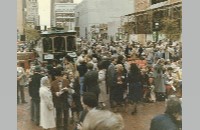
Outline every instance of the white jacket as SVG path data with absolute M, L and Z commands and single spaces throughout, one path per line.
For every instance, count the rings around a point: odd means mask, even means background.
M 43 81 L 48 79 L 47 77 L 43 77 L 41 80 L 41 84 L 40 91 L 39 89 L 40 99 L 40 126 L 41 126 L 45 129 L 52 128 L 56 127 L 55 120 L 54 111 L 54 107 L 52 99 L 52 94 L 50 90 L 47 86 L 44 86 L 45 83 L 43 84 L 42 82 L 44 82 L 46 81 Z

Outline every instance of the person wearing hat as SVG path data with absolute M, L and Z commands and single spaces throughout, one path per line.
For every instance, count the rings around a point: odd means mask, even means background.
M 175 96 L 171 96 L 171 98 L 170 96 L 166 102 L 166 108 L 164 114 L 161 114 L 156 116 L 151 120 L 150 129 L 151 130 L 179 130 L 183 128 L 181 128 L 182 126 L 182 104 L 181 100 L 177 97 Z
M 40 98 L 39 94 L 40 84 L 41 78 L 44 76 L 40 73 L 41 71 L 41 69 L 39 65 L 37 65 L 34 70 L 34 74 L 30 76 L 29 89 L 29 94 L 31 98 L 31 120 L 37 125 L 39 125 L 40 119 Z

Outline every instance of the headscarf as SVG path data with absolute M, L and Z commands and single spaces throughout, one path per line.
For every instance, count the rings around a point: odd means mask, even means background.
M 46 77 L 42 77 L 41 80 L 41 87 L 45 87 L 49 88 L 50 86 L 49 80 L 48 76 L 44 76 Z

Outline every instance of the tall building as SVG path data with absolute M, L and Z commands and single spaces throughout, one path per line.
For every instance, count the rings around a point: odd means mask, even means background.
M 156 42 L 165 38 L 165 34 L 162 33 L 162 28 L 167 25 L 163 23 L 163 19 L 169 18 L 170 20 L 174 20 L 178 26 L 176 29 L 177 30 L 181 33 L 182 10 L 182 0 L 135 0 L 134 7 L 135 5 L 135 10 L 133 13 L 125 15 L 125 20 L 126 18 L 128 22 L 125 23 L 126 29 L 129 33 L 129 34 L 133 34 L 137 37 L 135 39 L 139 42 L 143 44 L 150 40 L 150 41 L 154 41 Z
M 97 32 L 98 34 L 99 30 L 94 28 L 96 28 L 96 26 L 103 25 L 103 26 L 109 22 L 117 21 L 114 28 L 118 28 L 116 27 L 121 25 L 117 24 L 120 23 L 121 17 L 122 16 L 133 12 L 134 11 L 133 0 L 84 0 L 76 6 L 76 21 L 77 25 L 75 26 L 79 27 L 80 31 L 80 37 L 90 39 L 92 38 L 92 34 L 93 32 Z M 108 32 L 112 32 L 114 35 L 114 32 L 112 30 Z
M 51 7 L 52 8 L 51 13 L 51 26 L 62 27 L 66 28 L 70 30 L 76 30 L 74 29 L 75 27 L 75 8 L 77 4 L 73 3 L 73 0 L 52 0 Z
M 38 0 L 27 0 L 27 11 L 26 20 L 26 24 L 33 27 L 35 26 L 39 26 L 39 20 L 38 5 Z
M 24 30 L 25 24 L 26 10 L 26 1 L 24 0 L 17 0 L 17 40 L 20 41 L 25 41 L 25 37 Z

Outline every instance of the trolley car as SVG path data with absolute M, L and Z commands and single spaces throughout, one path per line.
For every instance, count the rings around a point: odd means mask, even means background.
M 45 61 L 49 60 L 54 59 L 60 60 L 62 58 L 67 54 L 71 56 L 72 58 L 76 58 L 77 57 L 76 52 L 76 31 L 66 31 L 62 28 L 55 28 L 41 33 L 41 38 L 38 43 L 36 49 L 37 53 L 38 52 L 40 62 L 41 61 Z

